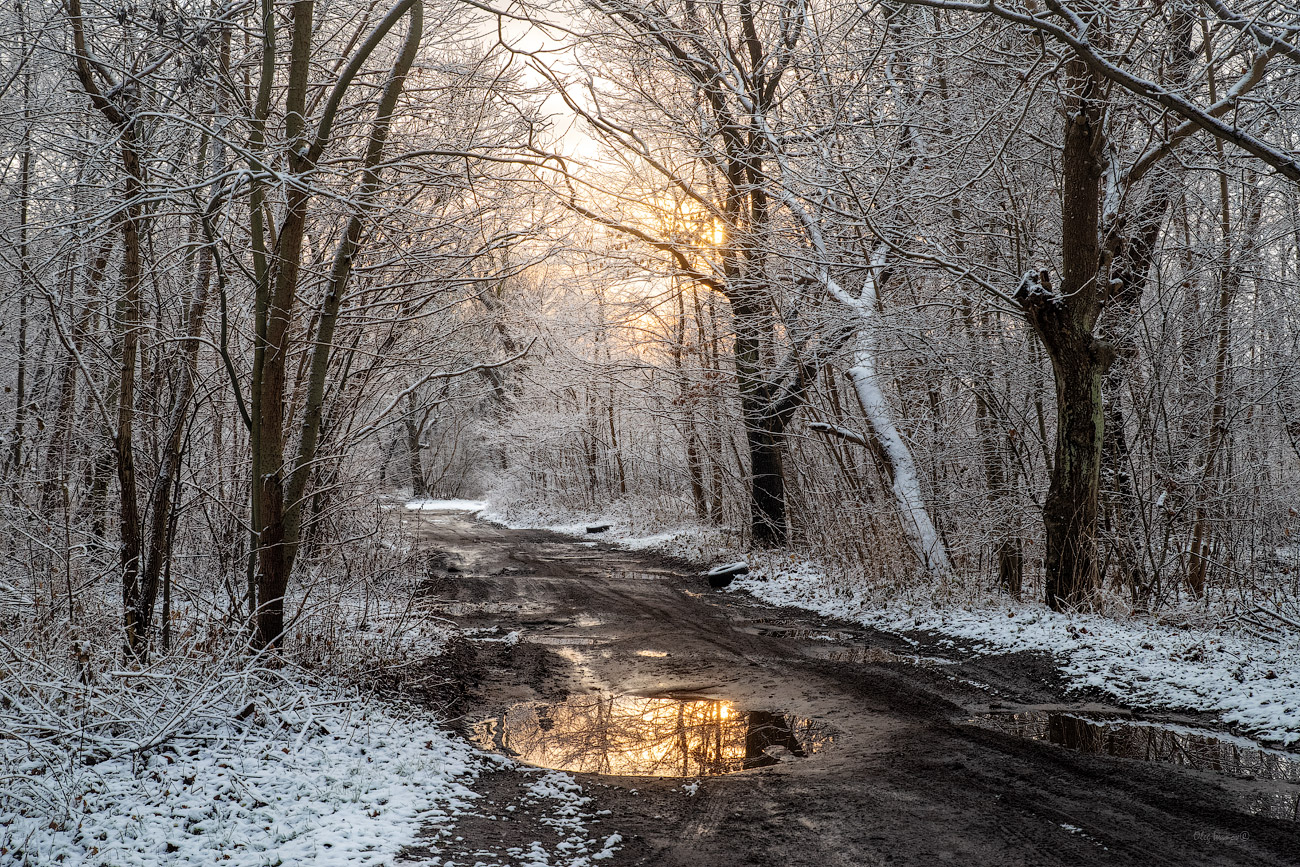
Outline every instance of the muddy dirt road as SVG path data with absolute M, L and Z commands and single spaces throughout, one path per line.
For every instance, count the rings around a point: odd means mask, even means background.
M 940 650 L 799 612 L 762 605 L 743 595 L 710 591 L 690 565 L 536 531 L 509 531 L 455 513 L 420 513 L 408 518 L 430 552 L 429 574 L 420 603 L 478 633 L 449 657 L 464 685 L 454 707 L 465 735 L 509 752 L 645 773 L 647 762 L 661 772 L 682 761 L 685 778 L 577 774 L 607 827 L 625 838 L 611 864 L 696 865 L 1022 865 L 1157 864 L 1300 865 L 1300 824 L 1267 815 L 1269 804 L 1294 795 L 1290 784 L 1233 778 L 1203 770 L 1086 754 L 972 725 L 970 718 L 990 710 L 1069 704 L 1046 659 L 1027 654 L 962 661 L 958 652 Z M 514 813 L 457 827 L 465 854 L 523 844 L 543 831 Z M 683 749 L 673 756 L 654 746 L 628 752 L 627 738 L 647 737 L 647 726 L 676 707 L 679 723 L 691 715 L 710 717 L 704 728 L 678 728 Z M 517 773 L 504 769 L 482 783 L 504 801 L 522 784 Z M 698 777 L 700 771 L 734 769 L 737 773 Z M 600 732 L 579 724 L 604 720 Z M 611 743 L 625 752 L 610 759 Z

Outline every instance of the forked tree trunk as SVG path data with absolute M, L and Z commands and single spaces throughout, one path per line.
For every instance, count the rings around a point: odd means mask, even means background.
M 290 142 L 290 172 L 300 178 L 313 170 L 331 137 L 332 126 L 342 98 L 377 45 L 403 17 L 410 17 L 407 35 L 382 92 L 367 143 L 356 204 L 336 250 L 318 322 L 296 452 L 291 463 L 286 460 L 286 387 L 305 227 L 311 195 L 305 183 L 290 186 L 275 246 L 275 263 L 266 276 L 269 291 L 258 311 L 257 359 L 253 389 L 257 411 L 253 415 L 253 480 L 258 547 L 254 645 L 262 649 L 276 647 L 284 632 L 284 601 L 300 539 L 307 484 L 315 465 L 323 415 L 325 386 L 334 345 L 333 335 L 346 285 L 359 252 L 364 220 L 378 192 L 380 170 L 393 112 L 422 37 L 422 6 L 420 0 L 400 0 L 373 29 L 342 70 L 324 106 L 318 126 L 309 134 L 305 121 L 313 32 L 314 0 L 295 0 L 292 6 L 293 26 L 285 106 L 286 136 Z
M 1181 173 L 1175 166 L 1166 166 L 1168 155 L 1141 172 L 1155 171 L 1152 180 L 1128 213 L 1120 211 L 1119 190 L 1110 191 L 1114 199 L 1103 218 L 1104 256 L 1110 263 L 1105 316 L 1100 325 L 1100 336 L 1114 346 L 1115 360 L 1102 382 L 1105 407 L 1101 486 L 1101 499 L 1106 532 L 1119 573 L 1117 583 L 1127 589 L 1135 603 L 1141 603 L 1150 592 L 1143 556 L 1143 516 L 1130 466 L 1131 458 L 1125 427 L 1123 392 L 1138 357 L 1137 332 L 1140 324 L 1142 295 L 1153 266 L 1158 242 L 1165 219 L 1181 186 Z M 1171 5 L 1167 23 L 1169 62 L 1167 79 L 1172 87 L 1185 87 L 1190 77 L 1193 58 L 1192 35 L 1197 20 L 1194 4 L 1180 2 Z M 1131 196 L 1138 178 L 1130 174 L 1125 178 L 1126 192 Z M 1172 124 L 1167 120 L 1166 133 L 1172 131 Z
M 1056 611 L 1085 607 L 1092 604 L 1097 584 L 1096 551 L 1099 483 L 1104 425 L 1102 379 L 1114 355 L 1110 345 L 1093 336 L 1102 301 L 1100 222 L 1105 137 L 1101 90 L 1089 69 L 1079 60 L 1068 62 L 1069 90 L 1062 168 L 1062 285 L 1059 292 L 1053 291 L 1047 272 L 1026 275 L 1014 295 L 1051 359 L 1056 387 L 1057 419 L 1054 459 L 1044 508 L 1046 603 Z
M 112 438 L 119 489 L 119 529 L 124 638 L 128 653 L 141 658 L 147 650 L 147 638 L 139 628 L 138 617 L 141 595 L 139 576 L 142 540 L 134 456 L 135 386 L 142 316 L 140 287 L 142 276 L 140 239 L 144 210 L 143 202 L 144 176 L 139 150 L 138 129 L 133 116 L 100 88 L 91 65 L 80 0 L 69 0 L 67 13 L 72 32 L 75 71 L 79 82 L 94 106 L 118 132 L 124 184 L 123 195 L 123 224 L 124 256 L 122 268 L 122 292 L 116 309 L 120 339 L 118 350 L 117 419 Z
M 408 469 L 414 499 L 424 499 L 430 495 L 425 479 L 422 458 L 422 432 L 421 419 L 416 406 L 415 392 L 413 388 L 409 395 L 409 408 L 404 422 L 408 462 Z

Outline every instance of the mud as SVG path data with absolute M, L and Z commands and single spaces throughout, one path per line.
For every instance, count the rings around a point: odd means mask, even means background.
M 521 731 L 537 736 L 561 723 L 555 708 L 591 708 L 622 696 L 693 703 L 702 715 L 725 707 L 827 726 L 827 737 L 808 750 L 797 739 L 748 751 L 773 759 L 745 767 L 743 746 L 732 745 L 742 767 L 717 777 L 687 760 L 687 777 L 576 773 L 606 827 L 625 839 L 610 865 L 851 865 L 951 863 L 1013 865 L 1294 865 L 1300 863 L 1300 826 L 1251 805 L 1289 781 L 1235 778 L 1204 767 L 1155 762 L 1080 750 L 971 722 L 982 715 L 1045 705 L 1068 712 L 1128 716 L 1127 711 L 1068 695 L 1049 658 L 1027 653 L 969 659 L 923 634 L 901 638 L 708 589 L 696 566 L 539 532 L 505 530 L 458 514 L 416 513 L 409 518 L 430 552 L 431 573 L 419 603 L 490 640 L 473 642 L 446 661 L 455 699 L 438 698 L 467 738 L 484 738 L 486 724 L 523 720 Z M 454 832 L 464 853 L 442 849 L 440 858 L 473 865 L 482 846 L 526 848 L 539 831 L 516 817 L 509 822 L 464 821 Z M 503 769 L 492 783 L 506 790 L 532 771 Z M 602 758 L 590 767 L 606 771 L 645 771 Z M 524 753 L 502 737 L 503 749 Z

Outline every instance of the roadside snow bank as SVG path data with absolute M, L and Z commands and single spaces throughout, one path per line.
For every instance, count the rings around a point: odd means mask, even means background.
M 479 512 L 487 507 L 487 503 L 483 501 L 460 499 L 423 499 L 411 499 L 405 503 L 405 509 L 413 511 L 448 511 Z
M 204 725 L 183 733 L 154 750 L 121 755 L 85 767 L 69 756 L 30 751 L 21 740 L 0 740 L 7 779 L 0 800 L 0 862 L 23 864 L 133 865 L 214 863 L 236 865 L 344 864 L 357 867 L 389 863 L 424 823 L 447 819 L 464 811 L 475 795 L 468 787 L 480 764 L 473 749 L 426 722 L 399 719 L 376 703 L 305 692 L 284 697 L 285 707 L 277 709 L 274 695 L 262 697 L 246 721 Z
M 713 562 L 725 557 L 733 560 L 739 552 L 734 532 L 723 528 L 686 523 L 667 530 L 651 525 L 631 512 L 622 511 L 574 514 L 554 514 L 513 504 L 506 508 L 489 500 L 487 508 L 480 513 L 480 517 L 511 529 L 538 529 L 582 538 L 588 541 L 611 543 L 629 550 L 651 550 L 671 556 L 702 562 Z M 599 534 L 588 534 L 587 526 L 609 525 L 609 529 Z
M 798 607 L 898 634 L 919 630 L 936 632 L 972 645 L 976 653 L 1043 651 L 1055 654 L 1060 669 L 1074 688 L 1096 688 L 1133 707 L 1181 709 L 1217 712 L 1223 721 L 1260 739 L 1288 744 L 1300 741 L 1300 640 L 1286 638 L 1275 644 L 1210 629 L 1182 629 L 1146 620 L 1121 621 L 1097 615 L 1055 613 L 1041 604 L 1007 602 L 990 607 L 944 608 L 931 604 L 881 603 L 861 593 L 835 585 L 809 564 L 756 563 L 750 575 L 737 579 L 731 588 L 774 604 Z

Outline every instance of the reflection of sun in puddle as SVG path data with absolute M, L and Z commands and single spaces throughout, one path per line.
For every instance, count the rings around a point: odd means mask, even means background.
M 528 764 L 576 772 L 632 776 L 689 776 L 716 775 L 776 764 L 785 756 L 801 757 L 820 750 L 834 739 L 824 726 L 814 721 L 766 711 L 744 711 L 725 701 L 602 695 L 574 697 L 555 705 L 517 704 L 499 717 L 476 724 L 473 739 L 481 746 L 511 755 Z

